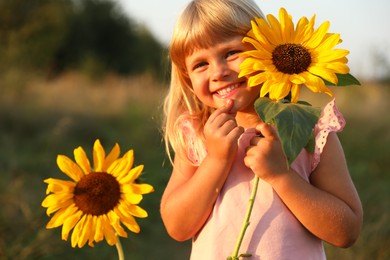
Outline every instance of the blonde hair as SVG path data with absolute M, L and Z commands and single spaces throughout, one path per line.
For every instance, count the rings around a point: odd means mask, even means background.
M 170 147 L 176 153 L 184 154 L 187 149 L 186 139 L 182 131 L 180 125 L 183 120 L 189 120 L 194 123 L 197 140 L 194 144 L 198 148 L 202 146 L 204 140 L 203 133 L 203 126 L 212 112 L 212 108 L 206 106 L 195 96 L 186 70 L 185 61 L 185 57 L 189 55 L 196 49 L 209 47 L 238 35 L 244 36 L 251 28 L 250 21 L 257 17 L 264 17 L 258 6 L 251 0 L 193 0 L 188 4 L 179 17 L 176 23 L 170 45 L 169 52 L 171 63 L 171 79 L 169 92 L 165 100 L 164 107 L 165 117 L 163 130 L 167 153 L 171 159 Z

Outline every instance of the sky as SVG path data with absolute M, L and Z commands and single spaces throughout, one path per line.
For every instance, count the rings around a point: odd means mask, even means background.
M 383 75 L 384 71 L 388 72 L 390 68 L 384 69 L 385 66 L 379 66 L 385 64 L 390 65 L 390 19 L 390 0 L 384 0 L 278 0 L 255 0 L 265 15 L 272 14 L 277 17 L 280 7 L 284 7 L 293 17 L 294 25 L 298 21 L 300 17 L 305 16 L 309 19 L 316 13 L 316 28 L 326 20 L 330 21 L 330 28 L 328 32 L 339 33 L 344 42 L 335 47 L 346 49 L 351 52 L 348 56 L 351 73 L 356 76 L 367 79 L 378 77 Z M 164 45 L 169 43 L 175 22 L 182 9 L 183 9 L 190 0 L 169 0 L 165 1 L 155 0 L 116 0 L 126 14 L 127 14 L 137 23 L 145 25 L 159 41 L 160 40 Z M 385 62 L 378 62 L 378 56 L 384 58 Z

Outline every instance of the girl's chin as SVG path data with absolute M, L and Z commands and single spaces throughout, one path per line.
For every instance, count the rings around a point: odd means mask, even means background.
M 216 105 L 215 107 L 216 109 L 221 108 L 227 106 L 230 101 L 234 102 L 233 103 L 232 109 L 231 110 L 235 109 L 236 105 L 235 103 L 236 101 L 232 99 L 227 98 L 225 99 L 219 99 L 217 103 L 216 101 Z
M 220 107 L 222 107 L 227 106 L 228 102 L 233 102 L 231 109 L 230 108 L 229 113 L 233 114 L 237 113 L 238 109 L 239 111 L 240 105 L 239 101 L 237 101 L 233 99 L 224 99 L 220 104 L 219 108 Z

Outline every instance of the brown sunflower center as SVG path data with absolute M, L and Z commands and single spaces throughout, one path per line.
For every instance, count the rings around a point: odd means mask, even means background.
M 309 52 L 306 48 L 299 44 L 281 44 L 275 48 L 272 54 L 272 59 L 273 63 L 278 70 L 283 73 L 288 74 L 298 74 L 307 70 L 311 63 L 311 56 Z
M 118 204 L 120 197 L 120 187 L 118 181 L 112 175 L 102 172 L 93 172 L 89 174 L 84 176 L 77 184 L 74 191 L 74 200 L 76 205 L 80 210 L 86 214 L 97 215 L 97 216 L 102 215 L 108 212 L 114 208 Z

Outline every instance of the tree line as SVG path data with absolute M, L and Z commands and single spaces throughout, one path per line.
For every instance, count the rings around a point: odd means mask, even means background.
M 113 72 L 123 75 L 127 75 L 143 73 L 152 73 L 159 77 L 163 76 L 166 48 L 144 26 L 136 24 L 129 16 L 124 13 L 119 5 L 111 0 L 0 0 L 0 70 L 2 71 L 12 68 L 46 73 L 50 76 L 55 76 L 67 70 L 78 70 L 97 75 L 108 72 Z

